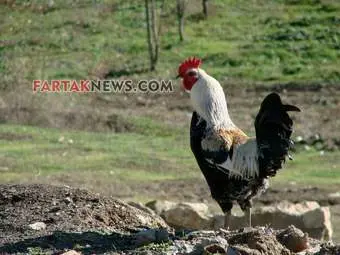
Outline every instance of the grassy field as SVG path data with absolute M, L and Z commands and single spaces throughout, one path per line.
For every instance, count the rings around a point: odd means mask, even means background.
M 50 180 L 61 178 L 66 175 L 74 185 L 81 186 L 85 180 L 95 180 L 102 185 L 118 181 L 127 185 L 136 182 L 146 183 L 156 181 L 193 179 L 202 177 L 190 152 L 186 134 L 175 130 L 171 133 L 154 136 L 137 133 L 116 134 L 83 132 L 69 132 L 52 129 L 48 129 L 25 126 L 0 125 L 0 177 L 1 182 L 20 182 Z M 327 152 L 323 155 L 315 151 L 301 152 L 295 154 L 296 160 L 287 164 L 286 168 L 278 176 L 273 179 L 274 183 L 279 184 L 290 182 L 294 182 L 298 184 L 323 186 L 340 184 L 340 177 L 339 152 Z M 147 127 L 158 129 L 156 125 L 151 124 Z
M 84 97 L 33 95 L 29 92 L 31 79 L 51 79 L 66 78 L 75 79 L 103 77 L 126 78 L 174 77 L 178 63 L 188 56 L 195 55 L 203 58 L 207 70 L 218 79 L 245 86 L 253 83 L 270 84 L 291 82 L 309 84 L 317 82 L 328 84 L 340 84 L 340 38 L 339 23 L 340 2 L 328 0 L 306 0 L 302 1 L 286 0 L 275 1 L 263 0 L 242 2 L 215 0 L 210 2 L 210 12 L 207 20 L 202 17 L 200 1 L 193 1 L 188 5 L 185 27 L 186 41 L 179 42 L 178 37 L 174 3 L 167 0 L 161 20 L 161 52 L 157 72 L 141 72 L 148 67 L 144 6 L 140 1 L 105 0 L 100 3 L 88 0 L 79 2 L 57 1 L 50 7 L 46 1 L 25 1 L 18 0 L 1 2 L 0 85 L 4 93 L 15 91 L 11 99 L 1 98 L 10 107 L 12 101 L 29 108 L 59 109 L 87 106 L 91 103 Z M 14 182 L 24 178 L 61 175 L 66 172 L 75 176 L 95 172 L 100 180 L 143 181 L 201 177 L 189 150 L 187 134 L 149 118 L 130 118 L 125 114 L 126 121 L 135 124 L 132 132 L 115 134 L 82 132 L 7 125 L 1 126 L 1 181 Z M 292 181 L 304 183 L 340 184 L 338 152 L 321 155 L 317 151 L 298 153 L 297 158 L 275 181 L 279 182 Z M 34 123 L 43 126 L 37 119 Z
M 161 20 L 161 51 L 157 73 L 139 72 L 148 67 L 148 61 L 143 3 L 139 1 L 108 0 L 97 2 L 90 0 L 71 3 L 65 0 L 55 1 L 53 6 L 48 7 L 48 1 L 31 1 L 15 0 L 2 2 L 0 10 L 1 23 L 0 32 L 0 68 L 1 74 L 0 85 L 10 87 L 17 83 L 34 79 L 48 79 L 69 78 L 76 79 L 105 76 L 114 77 L 174 77 L 178 64 L 188 56 L 195 55 L 204 59 L 206 69 L 218 79 L 236 83 L 247 84 L 259 83 L 268 84 L 293 82 L 298 83 L 340 83 L 340 38 L 339 23 L 340 2 L 335 0 L 282 0 L 278 1 L 266 0 L 249 1 L 221 0 L 210 1 L 210 17 L 206 20 L 202 17 L 200 0 L 192 0 L 188 6 L 185 27 L 186 41 L 181 43 L 178 38 L 175 8 L 175 1 L 166 1 Z
M 157 72 L 142 71 L 148 67 L 148 59 L 144 18 L 144 7 L 141 1 L 108 0 L 97 2 L 88 0 L 71 3 L 65 0 L 56 1 L 50 7 L 47 1 L 31 1 L 15 0 L 0 2 L 0 89 L 4 92 L 0 97 L 0 105 L 20 111 L 12 114 L 15 123 L 23 123 L 41 126 L 58 126 L 62 129 L 48 129 L 23 126 L 1 125 L 1 182 L 8 182 L 68 174 L 73 176 L 76 181 L 87 174 L 106 182 L 112 180 L 133 181 L 169 180 L 201 177 L 189 149 L 187 132 L 162 124 L 161 120 L 143 116 L 147 110 L 140 114 L 133 114 L 139 111 L 138 105 L 129 112 L 124 109 L 120 113 L 128 124 L 133 123 L 134 129 L 124 133 L 92 133 L 64 130 L 69 118 L 75 118 L 81 108 L 87 111 L 82 118 L 86 120 L 97 112 L 107 112 L 105 107 L 92 109 L 92 96 L 64 95 L 31 95 L 31 79 L 56 79 L 61 78 L 80 79 L 104 77 L 137 79 L 155 77 L 170 78 L 175 76 L 178 64 L 187 57 L 193 55 L 204 58 L 204 68 L 224 84 L 236 83 L 245 86 L 252 84 L 300 83 L 308 85 L 313 83 L 340 84 L 340 38 L 339 23 L 340 2 L 328 0 L 282 0 L 278 1 L 264 0 L 253 1 L 215 0 L 210 2 L 208 19 L 203 19 L 200 1 L 191 1 L 187 8 L 185 27 L 186 40 L 182 43 L 178 40 L 175 6 L 173 1 L 165 1 L 165 7 L 161 19 L 161 51 Z M 338 152 L 321 154 L 315 151 L 301 153 L 275 181 L 280 182 L 291 181 L 308 184 L 340 184 Z M 54 118 L 71 109 L 75 116 L 65 116 L 64 124 L 49 124 L 57 122 Z M 33 112 L 23 122 L 22 109 Z M 78 129 L 92 130 L 85 121 L 83 126 L 73 125 Z M 120 107 L 129 107 L 129 102 L 134 102 L 137 97 L 132 97 Z M 119 103 L 112 106 L 108 104 L 107 108 L 119 109 Z M 337 100 L 329 106 L 336 108 Z M 110 101 L 118 101 L 117 96 Z M 157 107 L 149 108 L 155 112 Z

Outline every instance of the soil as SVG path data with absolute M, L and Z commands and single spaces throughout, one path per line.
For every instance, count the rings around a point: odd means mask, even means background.
M 74 244 L 82 245 L 86 239 L 94 240 L 94 246 L 99 245 L 112 245 L 112 240 L 119 240 L 120 246 L 129 245 L 129 240 L 123 235 L 135 229 L 149 227 L 155 228 L 159 227 L 163 228 L 167 227 L 166 223 L 159 217 L 155 215 L 151 215 L 128 205 L 121 201 L 110 197 L 105 197 L 80 189 L 74 189 L 65 186 L 60 187 L 45 185 L 0 185 L 0 253 L 17 251 L 26 252 L 28 247 L 42 246 L 47 247 L 52 246 L 54 251 L 66 248 L 73 248 Z M 38 222 L 42 222 L 46 224 L 46 228 L 38 231 L 30 228 L 29 225 Z M 109 235 L 105 233 L 114 233 Z
M 106 197 L 83 190 L 70 188 L 65 186 L 61 187 L 45 185 L 0 185 L 0 254 L 17 254 L 21 253 L 42 254 L 60 254 L 68 250 L 75 250 L 84 254 L 188 254 L 187 250 L 191 254 L 208 254 L 213 251 L 223 251 L 227 249 L 234 254 L 266 254 L 277 255 L 282 254 L 291 255 L 294 250 L 309 249 L 317 247 L 321 244 L 318 240 L 307 239 L 291 241 L 287 233 L 293 233 L 292 236 L 297 236 L 300 230 L 291 227 L 286 230 L 275 230 L 264 227 L 259 227 L 251 229 L 241 229 L 237 231 L 201 231 L 176 234 L 157 216 L 143 211 L 110 197 Z M 140 244 L 136 240 L 137 235 L 149 229 L 162 229 L 166 231 L 161 243 L 156 239 L 152 242 Z M 323 244 L 319 252 L 310 254 L 338 254 L 340 247 Z M 29 223 L 42 222 L 46 224 L 46 229 L 34 230 L 29 227 Z M 291 245 L 287 245 L 289 239 Z

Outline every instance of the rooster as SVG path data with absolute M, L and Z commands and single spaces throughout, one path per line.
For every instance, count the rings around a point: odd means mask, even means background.
M 292 158 L 288 153 L 293 143 L 291 137 L 293 123 L 287 112 L 292 111 L 301 111 L 298 107 L 282 103 L 280 96 L 275 93 L 269 94 L 263 101 L 255 120 L 256 137 L 249 137 L 232 122 L 228 111 L 226 97 L 219 82 L 200 68 L 201 60 L 197 58 L 189 58 L 178 67 L 178 77 L 182 78 L 182 85 L 186 91 L 190 93 L 191 102 L 194 109 L 191 122 L 190 133 L 190 146 L 198 164 L 210 188 L 212 198 L 216 200 L 225 215 L 225 228 L 229 228 L 231 211 L 233 202 L 237 202 L 242 210 L 247 216 L 249 226 L 251 226 L 251 216 L 252 198 L 260 194 L 268 188 L 268 178 L 276 175 L 277 171 L 281 169 L 287 157 Z

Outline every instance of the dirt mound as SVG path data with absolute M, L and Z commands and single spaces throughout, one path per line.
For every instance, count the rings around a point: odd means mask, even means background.
M 0 245 L 6 243 L 48 234 L 56 231 L 75 232 L 92 231 L 90 230 L 103 231 L 128 232 L 132 229 L 143 227 L 167 227 L 166 223 L 159 217 L 153 216 L 113 198 L 100 196 L 81 189 L 43 185 L 0 185 Z M 28 225 L 40 222 L 46 225 L 41 231 L 37 231 Z

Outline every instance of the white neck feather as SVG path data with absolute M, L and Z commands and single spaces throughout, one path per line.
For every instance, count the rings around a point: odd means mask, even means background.
M 219 82 L 214 78 L 210 76 L 202 69 L 198 69 L 198 74 L 199 76 L 197 81 L 192 88 L 190 95 L 192 104 L 197 113 L 207 122 L 208 128 L 218 129 L 221 128 L 230 129 L 236 127 L 230 118 L 228 111 L 227 104 L 224 92 Z

